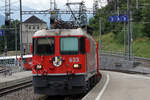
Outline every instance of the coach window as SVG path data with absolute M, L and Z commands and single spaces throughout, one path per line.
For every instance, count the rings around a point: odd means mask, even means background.
M 60 46 L 61 54 L 78 54 L 79 50 L 79 41 L 78 37 L 62 37 L 60 40 Z
M 37 44 L 35 50 L 36 48 L 36 54 L 41 55 L 50 55 L 54 54 L 55 49 L 54 38 L 38 38 L 37 40 Z
M 24 64 L 28 63 L 27 62 L 26 58 L 24 58 L 22 59 Z
M 14 59 L 9 59 L 9 64 L 14 64 Z

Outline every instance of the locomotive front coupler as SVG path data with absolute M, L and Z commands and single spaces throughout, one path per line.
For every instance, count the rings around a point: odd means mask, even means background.
M 76 75 L 70 71 L 67 71 L 67 75 L 69 81 L 70 80 Z

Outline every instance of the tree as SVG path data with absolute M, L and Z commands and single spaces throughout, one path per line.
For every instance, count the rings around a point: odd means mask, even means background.
M 134 39 L 139 38 L 137 37 L 142 37 L 146 36 L 150 37 L 150 23 L 142 24 L 142 22 L 150 22 L 150 15 L 149 11 L 150 11 L 150 0 L 139 0 L 139 9 L 136 9 L 136 4 L 135 0 L 130 0 L 130 5 L 132 13 L 133 31 L 134 32 L 133 35 Z M 92 18 L 90 19 L 89 26 L 91 26 L 95 31 L 94 30 L 94 34 L 96 37 L 99 33 L 99 24 L 98 22 L 99 18 L 102 18 L 102 33 L 105 34 L 112 32 L 117 37 L 123 36 L 123 33 L 124 27 L 123 23 L 111 23 L 108 21 L 109 17 L 110 16 L 117 15 L 116 11 L 115 10 L 115 2 L 113 1 L 109 3 L 108 4 L 108 5 L 98 11 L 96 15 Z M 119 0 L 119 2 L 118 2 L 120 14 L 126 14 L 127 12 L 127 0 Z M 140 6 L 144 4 L 149 4 L 149 5 L 143 6 L 142 7 Z
M 19 35 L 19 24 L 21 23 L 17 20 L 13 20 L 15 21 L 11 21 L 11 23 L 9 27 L 10 28 L 12 28 L 10 29 L 6 31 L 5 30 L 5 35 L 7 38 L 7 43 L 8 51 L 14 51 L 15 50 L 15 27 L 17 27 L 17 43 L 18 45 L 17 46 L 19 50 L 20 46 L 19 40 L 20 42 Z M 0 37 L 0 53 L 4 52 L 4 37 Z M 3 29 L 9 29 L 5 27 L 7 26 L 3 25 L 0 27 Z M 12 29 L 13 27 L 14 29 Z
M 148 37 L 150 37 L 150 12 L 149 14 L 150 9 L 150 1 L 147 0 L 147 4 L 149 4 L 148 6 L 144 6 L 143 11 L 143 21 L 145 22 L 143 32 L 145 32 Z

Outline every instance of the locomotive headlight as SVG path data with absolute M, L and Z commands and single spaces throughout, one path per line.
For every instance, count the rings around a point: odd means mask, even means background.
M 42 69 L 42 65 L 38 65 L 35 67 L 37 70 L 41 70 Z
M 81 68 L 81 64 L 75 64 L 74 63 L 73 68 L 78 69 L 79 69 Z

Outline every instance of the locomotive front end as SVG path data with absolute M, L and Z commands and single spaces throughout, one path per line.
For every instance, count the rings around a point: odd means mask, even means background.
M 47 31 L 41 31 L 35 34 L 33 38 L 33 66 L 32 70 L 33 76 L 33 84 L 35 91 L 35 93 L 51 95 L 63 95 L 76 94 L 85 92 L 87 84 L 87 77 L 86 70 L 87 72 L 86 63 L 86 54 L 88 51 L 87 47 L 89 46 L 88 41 L 87 43 L 88 39 L 82 34 L 72 34 L 76 32 L 77 31 L 62 31 L 62 32 L 58 34 L 57 30 L 54 30 L 49 32 Z

